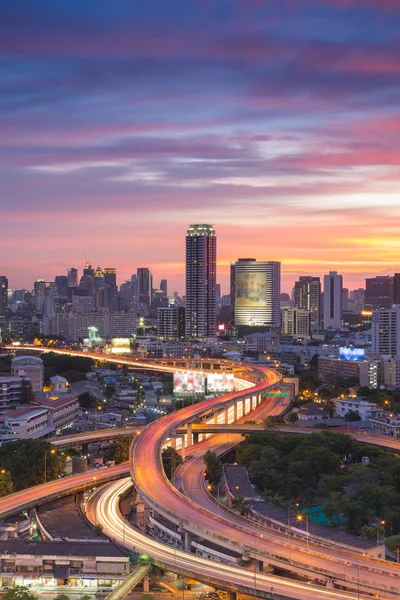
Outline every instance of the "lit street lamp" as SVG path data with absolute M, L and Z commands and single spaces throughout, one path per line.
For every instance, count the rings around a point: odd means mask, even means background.
M 300 504 L 296 503 L 288 506 L 288 524 L 287 526 L 288 530 L 288 534 L 289 554 L 289 563 L 291 563 L 291 559 L 290 542 L 291 527 L 290 520 L 290 512 L 292 508 L 299 507 L 299 505 Z
M 46 485 L 47 481 L 47 449 L 44 454 L 44 482 Z M 49 453 L 53 455 L 57 452 L 56 451 L 55 449 L 51 449 Z
M 306 530 L 307 536 L 306 540 L 307 546 L 307 550 L 309 550 L 309 518 L 307 514 L 305 513 L 304 515 L 301 513 L 296 516 L 298 522 L 302 522 L 304 518 L 306 522 Z

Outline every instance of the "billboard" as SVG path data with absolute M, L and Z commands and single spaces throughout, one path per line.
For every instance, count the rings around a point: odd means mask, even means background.
M 207 387 L 209 392 L 229 392 L 234 390 L 234 374 L 230 373 L 209 373 L 207 376 Z
M 121 354 L 130 353 L 131 351 L 130 342 L 130 338 L 113 338 L 111 341 L 111 346 L 110 350 L 112 354 Z
M 359 348 L 340 347 L 342 348 L 339 348 L 339 358 L 343 360 L 358 361 L 363 361 L 365 357 L 365 350 L 360 348 Z
M 266 301 L 265 280 L 265 273 L 255 272 L 241 272 L 236 274 L 235 279 L 235 305 L 238 307 L 252 307 L 265 306 Z
M 196 394 L 204 394 L 205 390 L 205 376 L 203 372 L 195 371 L 197 372 L 182 372 L 174 373 L 173 382 L 173 391 L 174 395 L 179 396 L 189 395 Z

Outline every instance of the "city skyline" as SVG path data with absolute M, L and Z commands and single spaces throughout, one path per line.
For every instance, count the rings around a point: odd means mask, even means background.
M 156 280 L 168 277 L 171 289 L 184 290 L 184 234 L 189 223 L 213 223 L 219 235 L 219 281 L 227 294 L 230 263 L 245 255 L 282 263 L 282 289 L 287 292 L 300 274 L 321 276 L 334 269 L 343 274 L 346 288 L 362 287 L 366 277 L 398 271 L 400 211 L 398 200 L 399 173 L 398 96 L 400 5 L 394 0 L 242 1 L 152 1 L 147 4 L 96 2 L 83 5 L 79 2 L 32 2 L 24 1 L 1 8 L 2 59 L 0 201 L 2 211 L 1 272 L 8 276 L 12 288 L 26 287 L 37 278 L 50 280 L 73 265 L 83 265 L 86 254 L 94 264 L 117 266 L 119 284 L 140 266 L 150 267 Z

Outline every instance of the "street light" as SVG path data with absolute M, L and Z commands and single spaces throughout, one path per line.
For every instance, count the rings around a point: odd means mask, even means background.
M 292 508 L 299 507 L 299 505 L 298 503 L 294 503 L 296 504 L 289 505 L 288 510 L 288 526 L 287 524 L 288 530 L 288 544 L 290 544 L 291 525 L 290 522 L 290 511 Z M 291 558 L 290 545 L 289 548 L 289 563 L 291 563 Z
M 44 454 L 44 482 L 46 485 L 47 481 L 47 451 L 48 453 L 47 449 Z M 56 452 L 56 450 L 54 448 L 50 450 L 50 454 L 54 455 Z
M 386 524 L 385 520 L 382 520 L 379 524 L 377 528 L 377 546 L 379 546 L 380 542 L 380 528 L 385 526 Z
M 307 514 L 305 514 L 299 513 L 296 518 L 298 522 L 302 522 L 304 518 L 306 522 L 306 530 L 307 536 L 306 540 L 307 544 L 307 550 L 309 550 L 309 518 Z

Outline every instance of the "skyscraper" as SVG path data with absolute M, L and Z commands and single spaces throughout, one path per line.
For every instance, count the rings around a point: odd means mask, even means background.
M 74 288 L 78 286 L 78 269 L 74 267 L 71 267 L 68 271 L 67 275 L 68 279 L 68 287 L 70 288 Z
M 164 297 L 168 297 L 167 290 L 167 279 L 163 278 L 165 279 L 161 279 L 160 284 L 160 291 L 163 293 Z
M 216 336 L 216 254 L 217 240 L 215 231 L 212 225 L 204 224 L 195 224 L 188 227 L 186 238 L 186 299 L 185 328 L 186 338 L 203 338 Z
M 7 311 L 8 307 L 8 280 L 6 276 L 0 276 L 0 315 L 4 315 Z
M 45 298 L 46 284 L 44 280 L 40 279 L 35 281 L 34 284 L 35 303 L 35 307 L 37 312 L 42 313 L 44 312 L 44 306 Z
M 307 276 L 300 276 L 298 281 L 295 282 L 294 293 L 294 297 L 295 307 L 312 312 L 311 313 L 311 329 L 314 330 L 318 329 L 320 325 L 320 317 L 321 285 L 319 277 Z
M 365 308 L 373 310 L 377 310 L 383 308 L 391 308 L 393 301 L 393 295 L 394 278 L 391 276 L 378 276 L 373 278 L 367 278 L 366 281 L 365 304 Z
M 393 279 L 393 304 L 400 304 L 400 273 L 395 273 Z
M 115 286 L 117 285 L 116 280 L 116 269 L 114 268 L 105 268 L 104 271 L 104 284 L 107 286 Z
M 274 261 L 258 261 L 253 258 L 241 258 L 236 262 L 231 263 L 231 313 L 234 326 L 265 327 L 279 328 L 281 323 L 280 301 L 281 285 L 281 263 Z
M 395 305 L 389 309 L 382 309 L 374 311 L 372 318 L 371 328 L 372 334 L 372 353 L 378 355 L 386 355 L 400 359 L 400 305 Z
M 324 276 L 324 300 L 323 298 L 324 306 L 324 329 L 332 328 L 337 329 L 341 328 L 342 311 L 343 291 L 343 277 L 334 271 Z
M 138 298 L 138 302 L 150 307 L 152 299 L 152 274 L 149 268 L 138 268 L 137 271 Z

